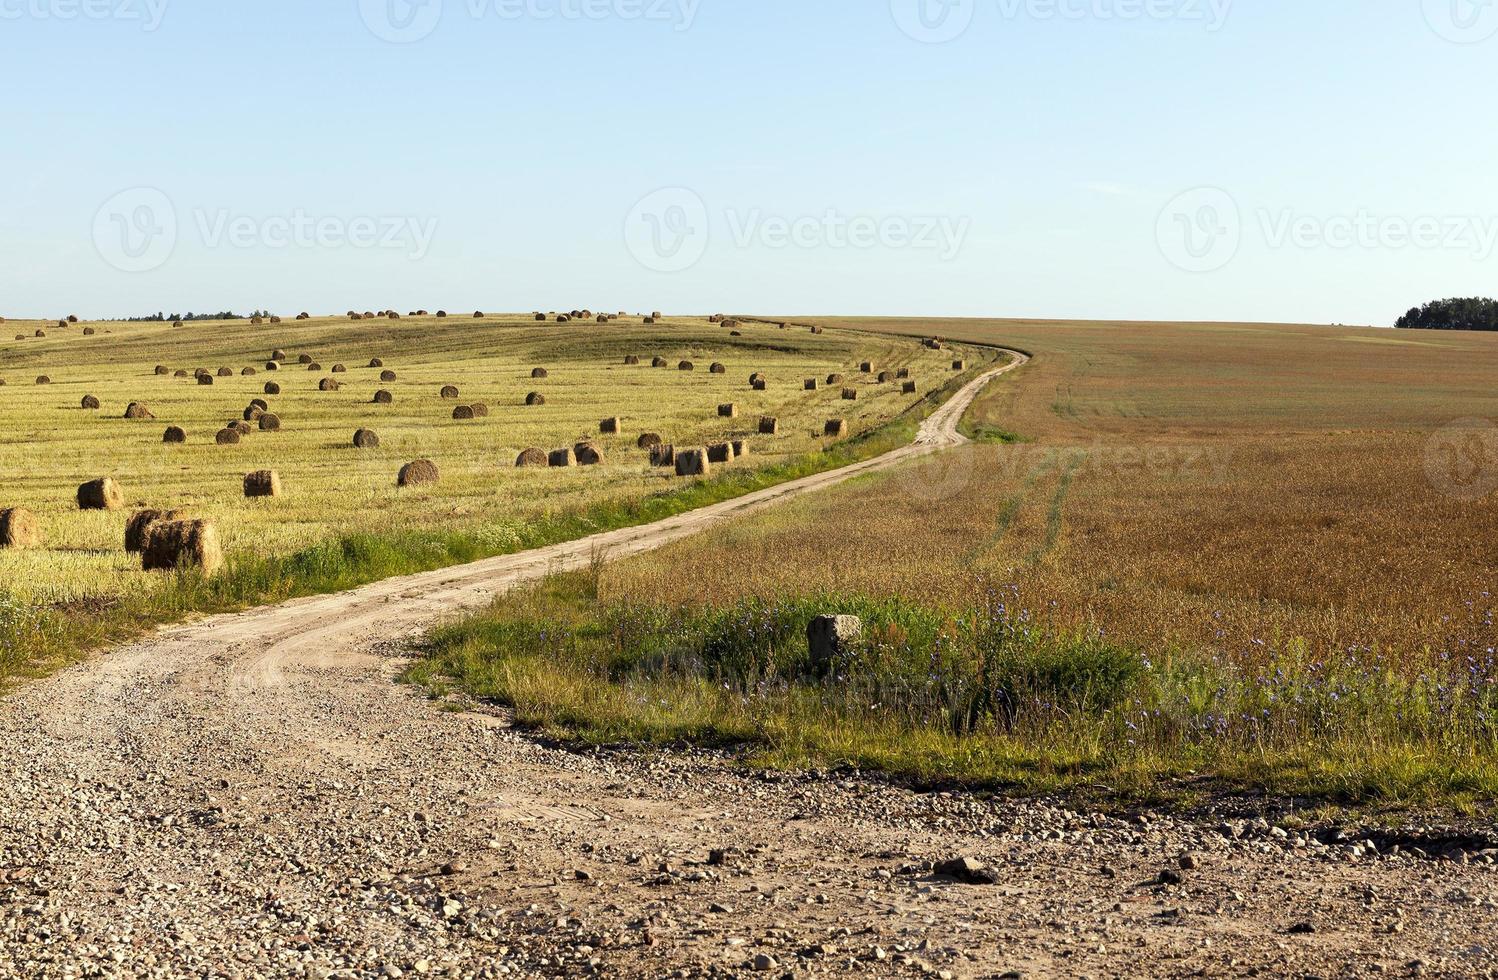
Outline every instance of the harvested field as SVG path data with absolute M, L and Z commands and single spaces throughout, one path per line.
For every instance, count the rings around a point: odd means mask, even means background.
M 525 447 L 569 445 L 583 434 L 599 431 L 598 419 L 624 416 L 632 427 L 700 446 L 729 436 L 736 421 L 716 418 L 716 406 L 732 397 L 746 416 L 778 415 L 784 436 L 757 460 L 768 466 L 823 446 L 813 435 L 836 410 L 798 387 L 753 394 L 710 372 L 653 372 L 624 364 L 637 351 L 656 351 L 669 362 L 725 363 L 742 380 L 752 369 L 787 378 L 820 375 L 872 356 L 885 363 L 927 360 L 932 371 L 944 370 L 948 357 L 922 352 L 917 342 L 841 333 L 787 336 L 768 326 L 745 325 L 748 336 L 730 343 L 725 332 L 704 323 L 575 322 L 569 327 L 493 315 L 480 323 L 464 318 L 319 318 L 253 328 L 247 323 L 115 324 L 85 341 L 76 330 L 0 348 L 9 374 L 53 376 L 51 386 L 13 385 L 0 390 L 0 471 L 13 474 L 3 506 L 22 506 L 36 515 L 48 547 L 0 554 L 0 577 L 23 595 L 62 600 L 158 586 L 120 548 L 121 526 L 76 512 L 72 493 L 90 471 L 115 473 L 130 490 L 130 505 L 185 509 L 216 521 L 225 552 L 290 553 L 330 537 L 364 531 L 398 533 L 412 525 L 459 530 L 484 525 L 497 540 L 520 533 L 529 517 L 557 507 L 636 498 L 676 486 L 671 474 L 651 465 L 645 448 L 611 451 L 606 465 L 538 479 L 509 465 Z M 319 391 L 320 380 L 282 384 L 236 375 L 200 389 L 189 376 L 193 365 L 265 364 L 269 358 L 348 365 L 335 390 Z M 498 412 L 483 425 L 449 421 L 455 403 L 436 398 L 443 385 L 456 386 L 470 406 L 518 406 L 537 384 L 546 384 L 547 406 Z M 441 467 L 442 483 L 425 491 L 445 502 L 431 509 L 416 495 L 396 493 L 393 476 L 403 463 L 429 457 Z M 242 493 L 243 474 L 273 468 L 296 492 L 269 508 L 251 506 Z M 847 414 L 855 433 L 889 420 L 913 402 L 892 392 Z M 226 419 L 242 417 L 253 396 L 268 404 L 237 445 L 214 445 Z M 361 427 L 379 432 L 381 446 L 352 452 L 349 435 Z M 149 406 L 149 427 L 121 418 L 131 402 Z M 185 379 L 157 372 L 166 359 L 188 365 Z M 99 400 L 99 413 L 77 411 L 85 393 Z M 163 447 L 167 427 L 186 441 Z M 530 380 L 538 364 L 545 364 L 548 380 Z

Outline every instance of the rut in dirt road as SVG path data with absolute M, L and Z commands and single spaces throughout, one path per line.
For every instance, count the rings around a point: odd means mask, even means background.
M 514 583 L 585 563 L 602 546 L 612 558 L 659 546 L 712 524 L 961 442 L 955 424 L 992 373 L 968 386 L 929 421 L 911 448 L 652 526 L 171 629 L 9 695 L 0 706 L 0 977 L 269 977 L 838 975 L 916 977 L 1357 973 L 1413 967 L 1464 977 L 1490 969 L 1497 914 L 1491 868 L 1410 861 L 1275 835 L 1250 821 L 1210 830 L 1164 820 L 1129 822 L 1038 803 L 915 794 L 852 774 L 757 776 L 709 753 L 569 753 L 514 734 L 496 711 L 440 712 L 420 692 L 392 683 L 405 639 L 452 611 L 483 604 Z M 997 884 L 971 887 L 931 874 L 934 862 L 969 854 L 992 868 Z

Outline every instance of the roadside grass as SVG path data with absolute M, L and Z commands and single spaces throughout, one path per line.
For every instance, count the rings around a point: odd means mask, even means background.
M 910 442 L 921 423 L 969 378 L 971 373 L 952 379 L 919 399 L 890 421 L 838 443 L 759 467 L 722 470 L 710 479 L 679 483 L 672 489 L 642 497 L 623 495 L 595 502 L 576 501 L 534 520 L 509 524 L 502 535 L 491 525 L 476 523 L 471 528 L 347 534 L 322 540 L 289 554 L 259 554 L 245 550 L 229 552 L 225 571 L 209 579 L 190 571 L 159 577 L 153 589 L 84 597 L 65 603 L 46 605 L 28 602 L 0 586 L 0 690 L 18 680 L 43 676 L 93 650 L 135 638 L 150 629 L 194 615 L 229 612 L 299 597 L 337 592 L 373 582 L 580 539 L 603 532 L 645 524 L 881 455 Z
M 1432 658 L 1413 676 L 1362 663 L 1310 663 L 1302 646 L 1289 642 L 1262 666 L 1229 665 L 1182 654 L 1150 654 L 1096 630 L 1053 627 L 1018 605 L 1014 589 L 993 587 L 960 608 L 939 608 L 900 599 L 826 593 L 683 607 L 601 592 L 599 576 L 573 572 L 499 598 L 489 611 L 435 630 L 406 676 L 440 697 L 454 690 L 510 707 L 518 724 L 581 744 L 692 745 L 735 749 L 751 765 L 781 768 L 849 766 L 888 774 L 919 785 L 1023 793 L 1065 793 L 1107 803 L 1182 803 L 1206 793 L 1269 795 L 1344 806 L 1479 808 L 1498 794 L 1498 690 Z M 824 612 L 860 615 L 866 629 L 859 645 L 823 676 L 813 671 L 804 637 L 809 620 Z

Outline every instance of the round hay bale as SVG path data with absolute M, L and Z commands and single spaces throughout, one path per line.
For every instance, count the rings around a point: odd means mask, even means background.
M 859 396 L 857 390 L 852 388 L 843 388 L 841 396 L 843 400 L 852 401 L 857 401 Z
M 767 381 L 762 379 L 756 381 L 751 384 L 752 390 L 761 392 L 767 390 Z
M 145 420 L 154 419 L 155 417 L 144 403 L 136 402 L 132 402 L 128 404 L 123 416 L 125 419 L 140 420 Z
M 267 412 L 258 419 L 258 426 L 261 432 L 274 432 L 281 430 L 281 421 L 278 415 Z
M 602 465 L 605 461 L 604 453 L 598 446 L 590 442 L 578 442 L 574 448 L 575 457 L 579 466 L 593 466 Z
M 733 418 L 737 417 L 738 411 L 737 405 L 733 403 L 726 403 L 718 405 L 717 412 L 718 416 L 724 418 Z
M 376 318 L 376 314 L 371 311 L 366 311 L 363 315 L 363 319 L 372 319 Z
M 740 337 L 744 335 L 739 331 L 735 330 L 736 331 L 731 331 L 730 336 L 733 337 Z
M 683 360 L 678 363 L 678 371 L 690 372 L 695 370 L 695 366 L 692 361 Z
M 824 328 L 817 326 L 813 326 L 809 329 L 812 334 L 819 335 L 824 333 Z
M 436 318 L 447 318 L 448 314 L 445 310 L 438 310 L 435 315 Z
M 653 319 L 658 320 L 663 319 L 663 314 L 659 311 L 653 311 L 651 315 Z
M 184 378 L 189 377 L 189 372 L 184 369 L 180 369 L 175 371 L 173 375 L 176 378 Z
M 353 447 L 360 449 L 372 449 L 379 448 L 380 444 L 380 439 L 376 432 L 370 429 L 360 428 L 354 433 L 353 440 Z
M 248 367 L 243 368 L 241 372 L 241 376 L 254 376 L 258 373 L 255 368 L 246 366 Z
M 91 327 L 84 327 L 81 333 L 85 336 L 91 336 L 95 335 L 95 328 Z
M 422 459 L 405 464 L 398 473 L 397 486 L 404 487 L 437 483 L 440 479 L 440 473 L 436 464 L 429 460 Z
M 549 378 L 549 373 L 547 369 L 538 367 L 533 369 L 531 373 L 531 379 L 545 379 Z
M 346 373 L 347 369 L 345 365 L 338 363 L 332 366 L 331 373 Z
M 663 357 L 656 356 L 652 360 L 652 367 L 657 368 L 665 368 L 669 366 L 668 361 Z
M 177 510 L 143 509 L 135 511 L 127 521 L 124 536 L 124 548 L 127 553 L 136 554 L 144 552 L 151 527 L 159 522 L 181 520 L 187 517 L 187 513 Z
M 142 554 L 142 568 L 148 571 L 170 571 L 194 568 L 200 570 L 204 576 L 211 576 L 223 569 L 224 559 L 216 527 L 211 521 L 201 520 L 157 521 L 149 526 Z
M 238 445 L 241 441 L 242 435 L 238 428 L 227 427 L 220 430 L 215 437 L 215 441 L 217 445 Z
M 463 405 L 453 408 L 452 417 L 455 420 L 473 420 L 475 415 L 471 406 Z
M 759 419 L 758 428 L 758 432 L 762 435 L 777 435 L 779 431 L 778 419 L 774 417 L 764 416 Z
M 637 447 L 641 449 L 648 449 L 663 444 L 663 439 L 659 434 L 646 432 L 640 435 L 637 440 Z
M 481 319 L 484 317 L 484 313 L 481 311 L 475 311 L 473 318 L 477 319 Z
M 885 371 L 879 373 L 877 380 L 879 384 L 887 384 L 893 382 L 895 379 L 893 372 Z
M 577 462 L 574 454 L 574 450 L 570 448 L 564 448 L 551 451 L 548 455 L 548 466 L 554 468 L 570 468 L 576 466 Z
M 460 395 L 459 389 L 453 385 L 444 385 L 440 391 L 440 397 L 445 400 L 456 400 Z
M 826 384 L 829 386 L 835 386 L 843 384 L 845 379 L 842 374 L 835 373 L 829 375 L 826 380 Z
M 278 395 L 282 392 L 279 384 L 272 382 L 266 382 L 263 389 L 264 393 L 268 395 Z
M 600 434 L 618 435 L 622 433 L 623 425 L 623 419 L 619 417 L 612 417 L 601 420 L 600 425 Z
M 556 322 L 559 324 L 565 324 L 571 322 L 571 316 L 564 314 L 556 316 Z
M 271 360 L 279 362 L 286 360 L 288 356 L 284 350 L 276 349 L 271 353 L 270 358 Z
M 476 403 L 470 406 L 475 418 L 488 418 L 490 413 L 486 404 L 482 403 Z
M 651 466 L 664 467 L 675 466 L 675 450 L 673 445 L 663 443 L 649 447 Z
M 397 374 L 392 370 L 386 370 L 381 372 L 380 379 L 381 382 L 393 382 L 397 380 Z
M 516 468 L 545 467 L 549 465 L 548 453 L 538 448 L 527 448 L 518 455 L 515 464 Z
M 337 380 L 330 378 L 325 378 L 320 380 L 319 385 L 319 390 L 323 392 L 335 392 L 339 390 L 341 386 Z
M 751 386 L 760 381 L 767 381 L 767 376 L 761 372 L 753 372 L 748 379 Z
M 363 315 L 357 312 L 349 314 L 349 318 L 354 321 L 359 321 L 363 319 Z
M 123 491 L 113 478 L 106 477 L 82 483 L 77 490 L 77 502 L 80 510 L 116 510 L 123 506 L 124 500 Z
M 197 381 L 200 386 L 212 386 L 214 383 L 214 376 L 206 372 L 197 376 Z
M 547 404 L 545 396 L 537 392 L 532 392 L 527 395 L 525 402 L 527 406 L 543 406 Z
M 314 362 L 314 358 L 309 354 L 304 353 L 298 356 L 298 363 L 304 365 L 310 364 Z
M 818 390 L 819 386 L 818 378 L 809 378 L 804 381 L 804 390 L 811 391 Z
M 257 405 L 251 404 L 243 411 L 243 421 L 247 423 L 258 423 L 259 418 L 265 414 L 266 409 Z
M 642 321 L 647 325 L 652 325 L 656 322 L 654 318 L 648 316 Z
M 182 444 L 186 442 L 186 433 L 181 427 L 173 425 L 167 428 L 163 435 L 163 444 Z
M 282 316 L 274 315 L 269 318 L 269 322 L 273 324 L 278 324 L 282 322 Z
M 609 322 L 609 317 L 603 314 L 599 314 L 596 318 L 596 323 L 605 323 Z
M 874 369 L 873 363 L 869 361 L 865 361 L 860 364 L 859 368 L 860 372 L 866 374 L 873 373 Z
M 221 367 L 217 372 L 217 376 L 221 378 L 232 378 L 234 375 L 232 368 L 226 367 Z
M 831 419 L 826 422 L 824 428 L 824 436 L 831 437 L 841 437 L 846 435 L 848 430 L 848 424 L 846 420 L 840 419 Z
M 917 383 L 914 381 L 905 381 L 902 386 L 902 394 L 915 394 L 918 390 Z
M 635 366 L 640 364 L 640 358 L 635 355 L 627 355 L 624 359 L 624 364 L 627 366 Z
M 80 321 L 78 321 L 78 317 L 75 315 L 70 315 L 66 318 L 66 322 L 75 324 Z
M 389 405 L 394 403 L 393 394 L 387 390 L 377 390 L 374 395 L 372 401 L 373 404 Z
M 368 365 L 371 369 L 384 367 L 384 361 L 377 357 L 371 359 Z
M 156 376 L 169 376 L 171 373 L 171 369 L 163 365 L 159 365 L 155 367 L 154 372 Z
M 392 310 L 387 313 L 387 317 L 392 320 L 396 320 L 401 319 L 401 315 L 396 312 Z
M 37 377 L 35 381 L 35 385 L 47 385 L 51 384 L 51 380 L 49 376 L 43 375 Z
M 674 463 L 676 475 L 682 477 L 695 476 L 706 477 L 711 475 L 712 464 L 708 457 L 707 449 L 702 448 L 677 450 L 674 454 Z
M 307 369 L 309 373 L 319 372 L 323 370 L 322 366 L 315 361 L 307 365 Z
M 257 316 L 253 316 L 250 321 L 252 325 L 262 325 L 263 321 L 261 317 Z
M 39 329 L 35 331 L 34 336 L 38 338 L 44 338 L 47 336 L 44 330 Z M 23 338 L 18 337 L 19 340 Z
M 250 400 L 249 405 L 260 410 L 262 413 L 269 410 L 269 405 L 264 399 L 256 397 Z
M 42 538 L 40 525 L 34 514 L 22 508 L 0 509 L 0 549 L 21 549 L 35 547 L 41 544 Z
M 734 451 L 731 443 L 725 442 L 707 446 L 707 456 L 709 463 L 724 464 L 734 461 Z
M 713 363 L 710 367 L 710 373 L 716 375 L 726 375 L 727 371 L 726 365 L 719 363 Z
M 85 395 L 81 400 L 81 408 L 85 410 L 96 410 L 100 408 L 100 403 L 97 397 L 90 395 Z
M 269 361 L 265 363 L 265 370 L 269 372 L 274 372 L 279 371 L 280 367 L 279 363 L 275 361 Z
M 545 322 L 548 318 L 546 314 L 537 312 L 534 316 L 534 320 L 537 322 Z
M 275 470 L 261 470 L 246 474 L 243 481 L 243 488 L 244 496 L 248 498 L 278 497 L 282 495 L 281 479 Z

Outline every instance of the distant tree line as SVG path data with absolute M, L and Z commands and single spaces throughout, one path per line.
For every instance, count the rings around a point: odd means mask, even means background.
M 1498 300 L 1487 298 L 1457 298 L 1435 301 L 1410 310 L 1396 322 L 1395 327 L 1402 329 L 1498 331 Z
M 165 315 L 162 311 L 151 315 L 125 318 L 125 322 L 174 322 L 179 320 L 185 322 L 197 320 L 208 321 L 249 319 L 256 316 L 268 319 L 270 312 L 257 310 L 249 314 L 240 314 L 229 311 L 224 311 L 216 313 L 193 313 Z

